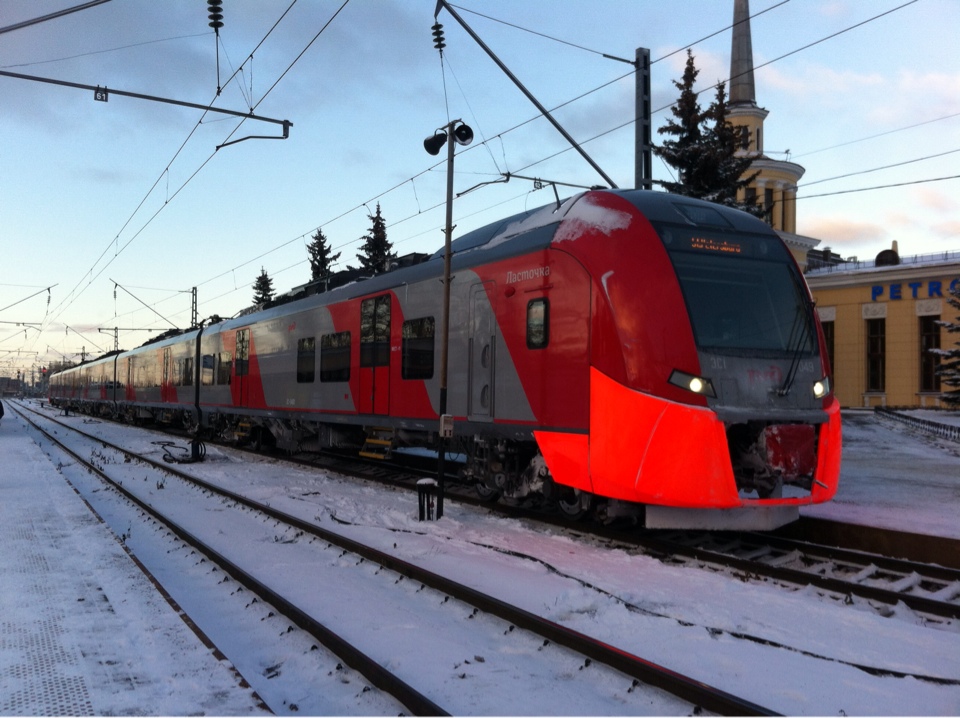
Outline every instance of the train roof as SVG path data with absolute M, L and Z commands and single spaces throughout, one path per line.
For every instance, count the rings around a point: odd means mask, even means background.
M 451 242 L 451 266 L 453 272 L 483 263 L 507 258 L 550 246 L 560 222 L 584 196 L 597 192 L 611 192 L 626 199 L 652 222 L 683 223 L 723 231 L 746 232 L 776 235 L 766 223 L 742 211 L 687 197 L 658 191 L 632 189 L 628 190 L 603 190 L 578 193 L 560 202 L 554 202 L 515 214 L 466 233 Z M 255 321 L 262 321 L 356 297 L 375 293 L 442 276 L 444 248 L 440 247 L 426 261 L 346 284 L 327 291 L 253 313 L 225 320 L 216 326 L 224 328 L 245 326 Z
M 451 242 L 452 271 L 525 253 L 550 246 L 560 222 L 582 198 L 595 192 L 610 192 L 632 203 L 649 221 L 709 227 L 713 230 L 777 235 L 766 223 L 742 211 L 687 197 L 658 191 L 632 189 L 628 190 L 603 190 L 578 193 L 561 202 L 554 202 L 515 214 L 466 233 Z M 204 333 L 215 327 L 219 330 L 246 326 L 253 322 L 264 321 L 359 296 L 380 292 L 442 275 L 444 248 L 440 247 L 426 261 L 347 284 L 327 291 L 253 313 L 224 320 L 205 329 Z M 120 353 L 124 355 L 194 339 L 198 330 L 188 330 L 179 335 L 150 342 L 138 348 Z M 83 364 L 76 368 L 115 358 L 111 356 Z

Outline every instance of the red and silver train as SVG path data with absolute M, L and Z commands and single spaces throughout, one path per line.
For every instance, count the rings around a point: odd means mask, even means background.
M 573 516 L 592 509 L 607 517 L 633 513 L 650 527 L 771 528 L 796 518 L 802 505 L 828 501 L 837 491 L 841 451 L 840 411 L 831 384 L 822 331 L 802 274 L 781 239 L 764 222 L 734 210 L 660 191 L 588 191 L 560 203 L 514 216 L 461 236 L 452 243 L 448 411 L 454 418 L 453 444 L 467 456 L 463 474 L 484 497 L 541 497 Z M 66 370 L 50 378 L 50 401 L 92 413 L 183 424 L 203 432 L 296 450 L 330 447 L 437 447 L 439 427 L 443 250 L 425 261 L 269 309 L 214 324 Z

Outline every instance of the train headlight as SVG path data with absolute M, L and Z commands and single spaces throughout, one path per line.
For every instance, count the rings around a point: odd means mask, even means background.
M 669 379 L 669 383 L 681 388 L 697 394 L 716 398 L 716 393 L 714 388 L 710 379 L 689 374 L 678 370 L 674 370 Z
M 831 389 L 829 377 L 825 377 L 813 384 L 813 393 L 816 399 L 820 399 L 829 394 Z

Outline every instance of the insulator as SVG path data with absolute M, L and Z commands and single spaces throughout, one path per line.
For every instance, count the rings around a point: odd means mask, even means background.
M 443 27 L 438 21 L 432 27 L 432 32 L 434 39 L 434 45 L 441 53 L 445 46 Z
M 223 27 L 222 0 L 207 0 L 210 22 L 207 24 L 216 31 Z

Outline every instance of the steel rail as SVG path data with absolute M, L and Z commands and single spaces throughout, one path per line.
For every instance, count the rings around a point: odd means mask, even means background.
M 638 539 L 638 544 L 648 549 L 670 555 L 683 555 L 696 560 L 717 564 L 772 579 L 800 585 L 810 585 L 824 590 L 881 602 L 890 605 L 895 605 L 901 602 L 912 610 L 944 618 L 960 618 L 960 605 L 926 597 L 820 575 L 799 569 L 772 565 L 755 559 L 739 557 L 730 553 L 662 538 L 645 537 Z M 865 568 L 872 564 L 882 569 L 881 564 L 890 565 L 899 560 L 847 551 L 836 549 L 836 555 Z M 912 563 L 917 571 L 928 570 L 940 576 L 952 570 Z M 805 543 L 813 553 L 827 554 L 821 545 Z M 794 547 L 802 552 L 805 542 L 797 542 Z M 960 572 L 954 572 L 959 580 Z
M 22 418 L 85 468 L 99 477 L 150 516 L 166 525 L 178 538 L 203 553 L 240 583 L 274 606 L 299 627 L 314 636 L 327 648 L 378 688 L 390 694 L 417 716 L 446 716 L 450 714 L 357 648 L 239 566 L 142 500 L 23 414 L 20 407 L 13 407 Z M 123 449 L 71 426 L 55 421 L 55 423 L 72 430 L 88 439 L 183 478 L 182 474 L 167 466 Z M 195 483 L 195 478 L 186 479 Z
M 107 447 L 128 455 L 219 495 L 260 512 L 402 575 L 453 597 L 510 623 L 612 668 L 647 685 L 658 688 L 707 711 L 725 715 L 780 715 L 774 711 L 754 703 L 561 625 L 399 558 L 336 533 L 179 470 L 170 465 L 144 457 L 62 422 L 55 422 Z

